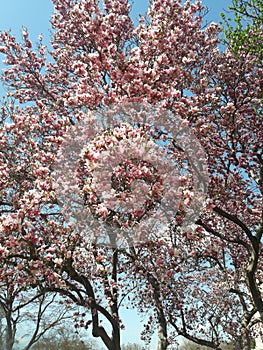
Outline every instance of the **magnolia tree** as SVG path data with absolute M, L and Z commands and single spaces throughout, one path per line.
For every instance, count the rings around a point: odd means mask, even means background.
M 123 326 L 119 309 L 129 297 L 132 306 L 148 313 L 150 306 L 153 311 L 143 333 L 144 338 L 150 337 L 153 323 L 158 325 L 158 349 L 165 349 L 174 342 L 178 334 L 215 349 L 227 336 L 248 338 L 255 323 L 262 322 L 263 305 L 260 288 L 262 281 L 261 262 L 263 160 L 262 155 L 262 71 L 253 52 L 241 52 L 238 58 L 229 48 L 222 52 L 218 49 L 218 27 L 213 23 L 203 30 L 201 2 L 152 0 L 146 17 L 141 16 L 137 27 L 130 17 L 130 5 L 126 0 L 104 1 L 102 7 L 97 0 L 54 0 L 54 14 L 51 20 L 53 31 L 50 49 L 46 48 L 40 36 L 37 49 L 33 47 L 26 29 L 22 31 L 23 39 L 20 43 L 8 31 L 0 34 L 0 49 L 6 58 L 2 78 L 7 90 L 7 100 L 1 108 L 1 230 L 1 260 L 25 286 L 37 286 L 43 290 L 57 292 L 90 311 L 90 320 L 80 314 L 75 325 L 87 328 L 91 323 L 93 336 L 100 337 L 108 349 L 120 350 L 120 331 Z
M 235 52 L 228 51 L 215 53 L 209 63 L 210 69 L 204 66 L 209 73 L 205 78 L 206 88 L 203 92 L 196 79 L 196 96 L 199 101 L 200 111 L 195 115 L 188 116 L 208 156 L 209 182 L 208 194 L 209 202 L 192 230 L 184 230 L 177 224 L 174 228 L 174 244 L 178 256 L 184 261 L 188 259 L 196 261 L 196 267 L 180 265 L 181 273 L 173 275 L 174 283 L 169 277 L 169 283 L 174 285 L 159 303 L 161 309 L 165 310 L 165 303 L 174 294 L 174 300 L 168 310 L 166 318 L 175 329 L 177 333 L 182 334 L 194 341 L 199 327 L 201 335 L 209 331 L 216 348 L 219 343 L 220 333 L 216 329 L 217 325 L 230 335 L 235 328 L 239 348 L 250 349 L 249 334 L 251 327 L 256 332 L 261 328 L 254 325 L 262 322 L 262 242 L 262 105 L 262 69 L 258 67 L 258 56 L 244 51 L 241 47 L 238 60 Z M 151 258 L 148 263 L 156 270 L 158 283 L 161 280 L 159 262 Z M 197 286 L 183 298 L 178 291 L 188 290 L 187 286 L 194 286 L 196 280 Z M 159 289 L 162 295 L 165 291 L 164 284 L 152 285 L 152 291 Z M 163 264 L 165 274 L 170 274 L 165 258 Z M 174 307 L 175 299 L 179 300 L 179 312 Z M 209 284 L 201 287 L 205 278 Z M 198 272 L 200 268 L 209 272 Z M 180 289 L 180 283 L 185 283 L 184 287 Z M 238 331 L 238 324 L 242 327 Z M 210 314 L 209 305 L 212 309 Z

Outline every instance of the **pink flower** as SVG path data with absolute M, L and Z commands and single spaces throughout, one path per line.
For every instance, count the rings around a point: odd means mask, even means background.
M 97 207 L 96 212 L 102 216 L 102 217 L 106 217 L 109 213 L 108 209 L 107 208 L 104 204 L 100 203 L 102 204 L 97 205 Z

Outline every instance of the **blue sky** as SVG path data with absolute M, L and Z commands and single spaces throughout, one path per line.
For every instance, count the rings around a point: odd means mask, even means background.
M 0 29 L 4 30 L 12 28 L 13 34 L 20 34 L 22 25 L 26 26 L 30 32 L 33 40 L 37 40 L 38 34 L 43 34 L 48 37 L 49 35 L 49 19 L 52 12 L 53 6 L 50 0 L 0 0 L 1 9 L 0 16 Z M 231 0 L 203 0 L 203 4 L 207 6 L 210 11 L 207 17 L 208 21 L 219 21 L 220 19 L 219 13 L 224 9 L 226 9 L 231 4 Z M 145 13 L 148 2 L 147 0 L 134 0 L 133 10 L 133 14 L 136 18 L 139 13 Z
M 21 29 L 23 25 L 28 28 L 30 34 L 30 38 L 34 43 L 37 42 L 39 34 L 44 34 L 44 43 L 48 44 L 50 36 L 50 25 L 49 20 L 53 10 L 53 6 L 51 0 L 0 0 L 0 30 L 12 30 L 12 34 L 16 35 L 20 40 L 21 36 Z M 231 0 L 203 0 L 203 4 L 208 7 L 209 11 L 208 15 L 206 17 L 206 21 L 209 22 L 213 21 L 216 22 L 220 21 L 220 16 L 219 14 L 231 4 Z M 145 14 L 148 6 L 148 0 L 133 0 L 132 14 L 133 18 L 137 19 L 139 13 Z M 0 85 L 0 95 L 3 94 L 3 89 Z M 0 70 L 3 66 L 1 63 L 1 56 L 0 59 Z
M 28 28 L 30 33 L 30 37 L 33 42 L 36 42 L 39 34 L 44 34 L 44 43 L 48 43 L 50 35 L 50 28 L 49 19 L 52 13 L 53 6 L 50 0 L 0 0 L 1 9 L 0 16 L 0 30 L 5 30 L 12 29 L 12 33 L 20 38 L 21 29 L 23 25 Z M 123 342 L 139 342 L 140 332 L 142 329 L 142 325 L 140 320 L 136 313 L 124 311 L 123 316 L 124 322 L 126 325 L 126 330 L 122 332 L 122 336 Z M 203 4 L 207 6 L 209 10 L 206 20 L 216 22 L 220 21 L 220 16 L 219 14 L 231 4 L 231 0 L 203 0 Z M 135 0 L 134 2 L 132 14 L 134 18 L 138 18 L 138 14 L 140 13 L 144 14 L 146 12 L 148 1 L 146 0 Z M 155 348 L 153 344 L 152 346 L 153 350 Z

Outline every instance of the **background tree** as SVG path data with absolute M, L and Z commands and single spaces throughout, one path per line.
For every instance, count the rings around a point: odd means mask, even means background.
M 12 350 L 21 339 L 23 339 L 23 349 L 28 350 L 46 334 L 50 329 L 55 328 L 64 320 L 70 317 L 69 310 L 66 305 L 59 303 L 59 297 L 55 294 L 51 295 L 40 293 L 30 290 L 19 290 L 19 286 L 15 286 L 13 292 L 5 288 L 2 283 L 1 289 L 0 302 L 2 310 L 2 335 L 1 333 L 2 348 L 8 350 Z M 21 329 L 30 329 L 30 332 L 24 331 L 23 333 Z
M 123 345 L 122 349 L 125 350 L 143 350 L 143 347 L 137 344 L 133 343 L 134 344 L 129 343 L 125 345 Z
M 237 53 L 242 47 L 244 51 L 249 52 L 256 54 L 259 60 L 258 63 L 262 65 L 263 50 L 262 41 L 262 37 L 263 9 L 263 4 L 262 0 L 251 0 L 247 1 L 243 0 L 234 0 L 229 8 L 230 12 L 234 17 L 235 19 L 227 18 L 225 13 L 221 14 L 224 21 L 226 27 L 224 31 L 225 37 L 226 35 L 227 45 L 231 46 Z
M 49 332 L 37 343 L 32 347 L 32 350 L 44 350 L 42 349 L 49 350 L 92 350 L 96 349 L 101 350 L 100 346 L 95 341 L 83 336 L 83 334 L 75 333 L 72 329 L 72 324 L 68 323 L 68 324 L 64 322 L 60 327 L 57 327 L 56 330 L 53 329 Z
M 195 344 L 195 343 L 188 341 L 183 341 L 183 343 L 179 346 L 179 350 L 208 350 L 209 348 Z M 222 345 L 222 350 L 232 350 L 233 348 L 233 344 L 226 344 Z

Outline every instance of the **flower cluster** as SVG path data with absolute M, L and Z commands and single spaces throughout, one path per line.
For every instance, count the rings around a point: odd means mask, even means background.
M 83 196 L 85 197 L 85 204 L 93 214 L 101 218 L 108 223 L 114 223 L 120 227 L 127 227 L 133 225 L 138 221 L 150 214 L 151 210 L 161 201 L 163 189 L 162 183 L 162 179 L 155 166 L 149 161 L 145 160 L 149 155 L 152 150 L 153 143 L 147 134 L 147 131 L 142 128 L 135 128 L 127 124 L 121 124 L 121 125 L 105 132 L 95 138 L 84 150 L 82 156 L 82 172 L 84 176 L 81 183 Z

